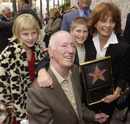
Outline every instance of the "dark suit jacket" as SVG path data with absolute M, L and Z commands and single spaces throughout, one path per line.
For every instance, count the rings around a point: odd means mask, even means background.
M 124 31 L 124 38 L 126 41 L 126 42 L 130 44 L 130 14 L 129 12 L 127 16 L 126 25 Z
M 117 44 L 113 44 L 109 45 L 109 47 L 107 49 L 105 57 L 106 56 L 111 56 L 112 60 L 112 76 L 115 87 L 118 85 L 119 87 L 123 87 L 124 85 L 124 64 L 126 60 L 125 58 L 127 57 L 126 54 L 130 52 L 129 48 L 130 48 L 128 44 L 122 41 L 118 41 L 120 42 Z M 86 57 L 87 61 L 90 60 L 96 59 L 96 53 L 97 55 L 96 49 L 92 40 L 90 41 L 88 41 L 86 45 L 86 55 L 87 53 Z
M 120 86 L 118 87 L 124 88 L 125 84 L 127 83 L 126 80 L 127 79 L 130 77 L 128 73 L 130 73 L 130 70 L 127 69 L 130 68 L 130 57 L 128 58 L 129 55 L 127 54 L 130 52 L 129 45 L 123 42 L 124 41 L 119 41 L 119 43 L 117 44 L 113 44 L 109 45 L 109 47 L 107 49 L 105 57 L 106 56 L 111 56 L 112 60 L 112 79 L 114 87 Z M 105 104 L 103 103 L 95 105 L 88 109 L 91 109 L 95 111 L 96 112 L 101 111 L 110 115 L 111 115 L 113 110 L 115 106 L 115 103 L 114 102 L 110 104 Z M 96 49 L 92 40 L 88 40 L 90 41 L 87 41 L 86 46 L 86 61 L 92 60 L 96 59 L 96 53 L 97 55 Z
M 64 30 L 69 31 L 70 27 L 70 26 L 72 22 L 75 18 L 80 16 L 79 9 L 74 9 L 76 10 L 73 10 L 63 15 L 63 19 L 61 27 L 61 30 Z M 85 11 L 88 11 L 88 14 L 91 12 L 92 11 L 88 9 Z M 88 16 L 90 15 L 87 15 L 87 17 Z
M 81 97 L 80 90 L 81 92 L 79 80 L 78 69 L 72 69 L 72 85 L 74 89 L 74 93 L 75 95 L 76 101 L 78 108 L 78 117 L 74 110 L 67 98 L 63 90 L 58 82 L 56 78 L 51 70 L 49 70 L 49 74 L 50 74 L 52 78 L 54 83 L 54 87 L 53 89 L 49 88 L 40 88 L 36 86 L 35 86 L 30 89 L 29 88 L 28 97 L 27 109 L 30 116 L 29 115 L 30 124 L 50 124 L 49 122 L 52 121 L 52 123 L 51 124 L 82 124 L 84 123 L 82 119 L 87 117 L 94 121 L 94 113 L 92 112 L 88 112 L 88 110 L 82 106 L 81 101 Z
M 76 17 L 80 16 L 78 8 L 77 10 L 74 10 L 70 12 L 63 15 L 63 19 L 61 27 L 61 30 L 64 30 L 69 31 L 70 27 L 70 26 L 72 22 Z

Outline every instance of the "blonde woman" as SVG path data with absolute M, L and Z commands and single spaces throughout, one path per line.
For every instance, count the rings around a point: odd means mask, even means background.
M 27 119 L 26 108 L 26 94 L 32 82 L 35 78 L 36 74 L 36 66 L 39 61 L 44 58 L 44 54 L 42 53 L 40 48 L 38 44 L 40 33 L 40 28 L 38 22 L 34 16 L 30 14 L 21 14 L 14 20 L 13 29 L 12 27 L 13 36 L 9 44 L 2 52 L 0 56 L 0 102 L 7 106 L 15 107 L 14 108 L 14 115 L 16 118 L 17 124 L 19 124 L 23 119 Z M 11 124 L 11 122 L 8 123 Z

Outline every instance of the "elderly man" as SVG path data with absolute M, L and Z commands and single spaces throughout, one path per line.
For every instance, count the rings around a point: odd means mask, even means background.
M 62 23 L 61 28 L 61 30 L 64 30 L 69 31 L 70 27 L 70 26 L 72 22 L 75 18 L 80 16 L 81 17 L 85 16 L 89 16 L 91 11 L 90 9 L 91 1 L 93 0 L 78 0 L 78 4 L 77 9 L 75 9 L 65 14 L 64 14 Z
M 29 89 L 28 96 L 27 109 L 29 114 L 29 118 L 30 124 L 84 124 L 84 123 L 83 119 L 92 121 L 105 122 L 108 117 L 108 116 L 103 113 L 97 114 L 94 113 L 86 108 L 81 102 L 81 92 L 80 79 L 79 75 L 78 68 L 74 66 L 75 53 L 76 51 L 74 42 L 71 35 L 68 32 L 64 31 L 59 31 L 57 32 L 51 36 L 49 44 L 49 49 L 50 63 L 48 72 L 50 75 L 53 81 L 53 88 L 51 88 L 39 87 L 37 83 L 35 81 L 33 86 Z

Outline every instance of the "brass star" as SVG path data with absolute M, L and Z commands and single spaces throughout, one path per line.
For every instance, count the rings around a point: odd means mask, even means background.
M 105 82 L 105 77 L 103 75 L 106 71 L 106 69 L 101 70 L 98 66 L 96 66 L 94 72 L 93 73 L 89 73 L 88 75 L 93 78 L 92 81 L 93 84 L 95 84 L 95 82 L 99 79 L 104 80 Z

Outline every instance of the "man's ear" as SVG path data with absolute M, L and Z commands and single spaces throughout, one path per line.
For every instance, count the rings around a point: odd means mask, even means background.
M 53 58 L 53 50 L 49 47 L 48 49 L 49 57 L 52 58 Z

